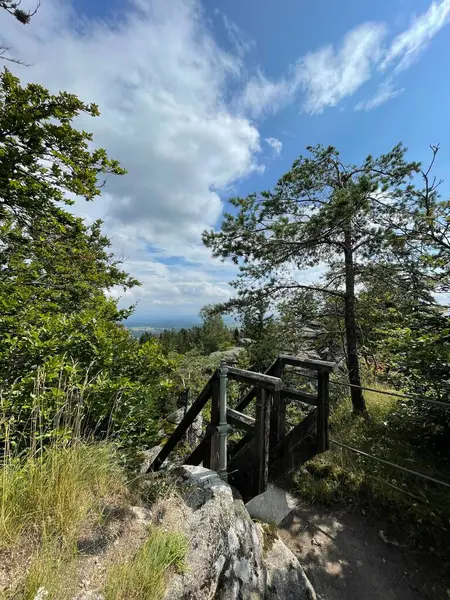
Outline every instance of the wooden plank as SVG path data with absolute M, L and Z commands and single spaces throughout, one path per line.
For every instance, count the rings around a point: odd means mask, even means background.
M 184 464 L 198 466 L 203 461 L 210 437 L 212 432 L 207 429 L 205 435 L 196 447 L 186 459 Z
M 323 452 L 329 449 L 329 373 L 325 372 L 318 372 L 318 398 L 319 402 L 317 414 L 317 452 Z
M 154 470 L 156 471 L 160 469 L 161 465 L 185 434 L 188 428 L 203 408 L 211 396 L 213 383 L 217 378 L 217 373 L 215 373 L 204 387 L 202 391 L 193 403 L 177 427 L 155 459 L 153 463 L 148 468 L 147 472 Z
M 229 454 L 229 461 L 228 465 L 230 471 L 238 468 L 238 463 L 240 462 L 241 456 L 248 444 L 253 441 L 254 435 L 254 428 L 252 428 L 235 444 Z M 251 456 L 246 458 L 247 462 L 251 462 L 252 458 Z
M 242 411 L 249 405 L 252 400 L 256 397 L 257 387 L 255 386 L 246 392 L 238 402 L 236 406 L 236 410 Z M 266 371 L 265 374 L 269 375 L 278 376 L 276 371 L 281 363 L 281 371 L 284 367 L 277 357 L 274 361 L 269 367 Z
M 220 386 L 219 379 L 217 376 L 212 385 L 211 402 L 211 419 L 209 424 L 207 427 L 207 441 L 204 450 L 203 463 L 204 467 L 208 468 L 214 471 L 219 470 L 219 440 L 217 428 L 220 420 L 219 393 Z
M 262 493 L 267 489 L 268 477 L 269 453 L 270 419 L 270 392 L 264 388 L 259 388 L 257 394 L 254 445 L 253 472 L 252 493 L 253 497 Z
M 240 369 L 233 367 L 228 367 L 228 378 L 245 383 L 261 386 L 272 391 L 280 390 L 282 386 L 282 382 L 280 378 L 247 370 Z
M 253 428 L 256 420 L 252 417 L 245 414 L 229 408 L 227 410 L 227 419 L 228 423 L 235 426 L 239 429 L 243 429 L 243 430 L 247 431 Z
M 253 448 L 254 444 L 254 431 L 248 431 L 233 449 L 232 456 L 228 464 L 228 482 L 238 489 L 245 503 L 253 497 L 252 493 L 253 457 L 254 452 Z
M 280 355 L 279 357 L 282 362 L 286 365 L 298 366 L 306 369 L 329 373 L 334 371 L 337 368 L 338 364 L 333 362 L 317 360 L 309 360 L 289 355 Z
M 289 432 L 283 441 L 270 451 L 269 474 L 270 481 L 277 481 L 296 469 L 307 460 L 313 457 L 316 453 L 316 441 L 315 437 L 318 409 L 316 408 L 300 423 Z
M 286 405 L 285 398 L 281 395 L 281 391 L 280 390 L 272 392 L 270 419 L 270 447 L 273 447 L 284 439 L 286 431 Z M 273 375 L 279 377 L 281 377 L 284 367 L 283 363 L 279 360 L 277 360 Z
M 295 400 L 300 401 L 313 406 L 318 406 L 319 402 L 318 398 L 316 395 L 305 392 L 297 389 L 284 386 L 280 393 L 282 398 Z

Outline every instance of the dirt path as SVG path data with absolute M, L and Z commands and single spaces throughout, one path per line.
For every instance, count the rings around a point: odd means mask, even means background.
M 414 551 L 408 547 L 397 547 L 395 538 L 390 536 L 388 526 L 379 522 L 373 523 L 368 517 L 345 509 L 333 510 L 300 505 L 286 517 L 280 525 L 280 536 L 299 559 L 312 583 L 320 600 L 450 600 L 450 575 L 435 557 Z

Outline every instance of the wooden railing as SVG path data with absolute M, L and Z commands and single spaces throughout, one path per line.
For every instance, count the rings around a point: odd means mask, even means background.
M 266 490 L 269 478 L 274 480 L 298 467 L 301 463 L 315 455 L 328 449 L 329 385 L 329 376 L 336 366 L 332 362 L 307 360 L 287 355 L 279 355 L 265 374 L 228 367 L 227 378 L 252 386 L 237 403 L 235 409 L 227 409 L 227 422 L 245 433 L 230 452 L 228 467 L 229 480 L 247 500 Z M 203 439 L 186 460 L 186 464 L 201 464 L 213 470 L 218 470 L 219 378 L 217 370 L 203 389 L 156 458 L 150 469 L 158 470 L 175 447 L 184 437 L 190 425 L 211 399 L 211 418 Z M 317 395 L 283 386 L 282 377 L 286 365 L 317 372 Z M 303 421 L 287 432 L 286 403 L 290 400 L 298 401 L 314 407 Z M 256 398 L 255 417 L 247 416 L 243 411 Z

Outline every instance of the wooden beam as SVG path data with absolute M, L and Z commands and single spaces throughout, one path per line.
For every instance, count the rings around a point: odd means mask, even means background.
M 227 419 L 228 423 L 235 426 L 239 429 L 244 429 L 242 430 L 249 431 L 254 427 L 255 421 L 253 417 L 249 416 L 228 407 L 227 412 Z
M 317 416 L 317 452 L 323 452 L 329 449 L 329 373 L 319 372 L 318 377 L 318 400 L 319 400 Z
M 204 448 L 203 463 L 204 467 L 216 471 L 219 469 L 219 441 L 217 428 L 220 420 L 219 395 L 219 379 L 217 376 L 212 384 L 211 401 L 211 420 L 207 427 L 207 431 L 206 442 Z
M 256 417 L 254 443 L 253 468 L 253 472 L 252 493 L 253 497 L 262 493 L 267 489 L 268 477 L 269 455 L 270 417 L 270 394 L 268 390 L 264 388 L 259 388 L 258 391 L 256 405 Z
M 318 406 L 319 403 L 318 398 L 316 395 L 305 392 L 292 388 L 284 386 L 280 393 L 282 398 L 287 399 L 291 399 L 303 402 L 310 405 L 314 406 Z
M 282 382 L 280 378 L 255 372 L 232 367 L 228 367 L 228 378 L 245 383 L 263 387 L 272 391 L 280 390 L 282 386 Z
M 230 472 L 234 469 L 238 469 L 238 464 L 240 460 L 245 448 L 249 445 L 250 442 L 253 442 L 254 434 L 254 428 L 245 433 L 241 439 L 235 444 L 230 452 L 229 457 L 229 462 L 228 467 Z M 251 457 L 247 457 L 246 460 L 249 464 L 251 461 Z
M 190 407 L 181 421 L 162 449 L 156 457 L 154 461 L 147 470 L 147 472 L 159 470 L 164 461 L 186 433 L 186 431 L 203 408 L 211 396 L 213 383 L 217 377 L 217 373 L 215 373 L 208 382 Z
M 296 469 L 307 460 L 313 457 L 316 453 L 316 442 L 315 435 L 318 409 L 316 408 L 300 423 L 296 426 L 288 433 L 283 441 L 270 451 L 269 474 L 270 481 L 277 481 Z
M 204 459 L 207 446 L 213 432 L 207 429 L 205 435 L 196 447 L 186 459 L 184 464 L 198 466 Z
M 254 430 L 246 433 L 234 447 L 228 465 L 228 482 L 239 491 L 245 503 L 253 497 L 252 493 L 253 457 L 254 435 Z
M 236 406 L 236 410 L 243 411 L 250 403 L 256 396 L 257 389 L 256 386 L 246 392 L 238 402 Z M 269 367 L 266 371 L 265 374 L 269 375 L 278 376 L 276 372 L 280 363 L 278 357 Z M 281 369 L 284 367 L 281 365 Z
M 286 405 L 285 398 L 281 395 L 281 391 L 277 390 L 272 393 L 271 401 L 270 424 L 270 447 L 273 447 L 284 439 L 286 431 Z M 276 365 L 272 373 L 273 375 L 281 378 L 284 367 L 283 362 L 277 359 Z
M 298 366 L 309 370 L 313 370 L 321 372 L 332 372 L 338 367 L 338 363 L 331 362 L 327 361 L 315 360 L 301 359 L 301 358 L 289 355 L 280 355 L 279 357 L 282 362 L 286 365 Z

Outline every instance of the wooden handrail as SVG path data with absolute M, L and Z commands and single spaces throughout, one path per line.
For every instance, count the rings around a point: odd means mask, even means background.
M 319 401 L 317 395 L 312 394 L 299 390 L 285 386 L 284 386 L 280 392 L 282 398 L 290 399 L 302 402 L 314 406 L 319 406 Z
M 280 378 L 247 370 L 240 369 L 233 367 L 228 367 L 228 373 L 227 371 L 228 378 L 245 383 L 255 385 L 273 391 L 281 390 L 282 386 L 282 382 Z
M 243 430 L 247 431 L 251 430 L 254 426 L 255 422 L 254 418 L 250 416 L 233 409 L 229 408 L 227 410 L 227 419 L 230 424 L 235 426 L 239 429 L 243 429 Z
M 154 470 L 158 470 L 170 453 L 186 433 L 189 427 L 208 401 L 212 393 L 213 383 L 218 375 L 216 371 L 207 383 L 199 395 L 188 410 L 183 418 L 175 430 L 157 456 L 152 464 L 148 468 L 147 472 Z
M 315 360 L 301 359 L 301 358 L 289 355 L 279 355 L 279 359 L 286 365 L 298 366 L 310 370 L 314 370 L 320 372 L 333 372 L 337 368 L 338 364 L 333 362 L 319 360 Z
M 255 386 L 250 388 L 238 402 L 236 406 L 236 410 L 243 411 L 256 396 L 257 391 L 257 387 Z M 280 364 L 278 356 L 265 372 L 266 375 L 270 375 L 276 373 Z

